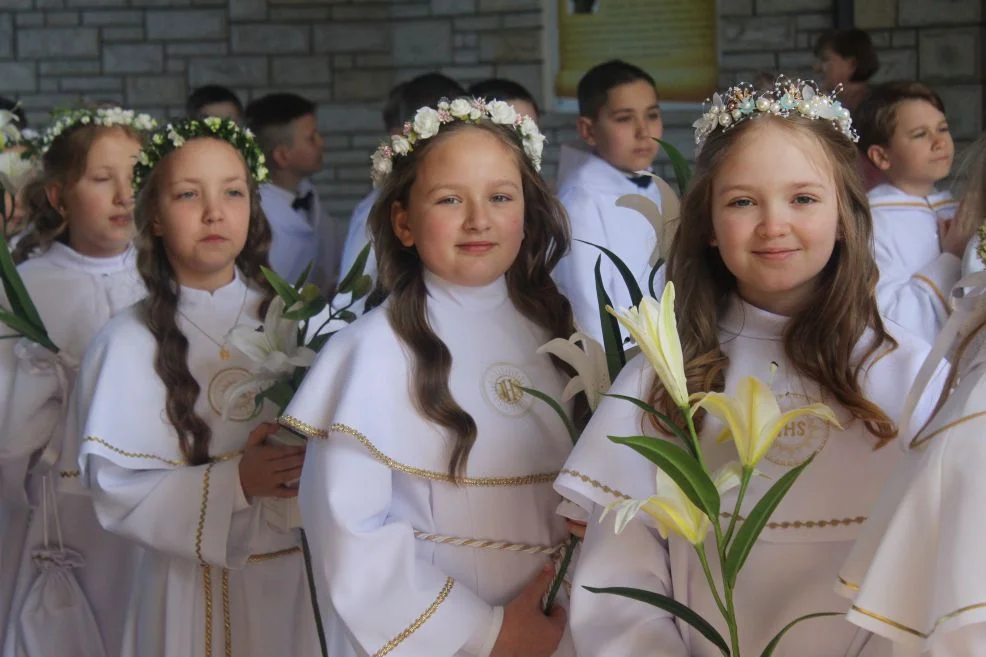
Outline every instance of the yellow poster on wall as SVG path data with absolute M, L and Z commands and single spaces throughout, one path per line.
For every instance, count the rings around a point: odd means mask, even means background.
M 641 67 L 654 77 L 663 101 L 702 102 L 715 91 L 718 81 L 717 13 L 715 0 L 552 0 L 557 3 L 557 21 L 558 67 L 553 91 L 557 98 L 574 98 L 579 80 L 586 71 L 595 65 L 614 58 L 622 59 Z

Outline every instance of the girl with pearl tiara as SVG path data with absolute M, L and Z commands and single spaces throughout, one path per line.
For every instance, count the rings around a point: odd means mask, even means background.
M 873 299 L 877 273 L 871 253 L 872 233 L 866 198 L 858 173 L 849 114 L 809 84 L 781 80 L 767 92 L 740 85 L 714 97 L 712 109 L 696 122 L 697 163 L 667 264 L 668 279 L 675 284 L 677 322 L 689 391 L 745 394 L 741 381 L 751 375 L 770 382 L 782 410 L 821 401 L 833 409 L 843 429 L 806 416 L 787 424 L 757 467 L 763 476 L 752 479 L 739 515 L 740 524 L 773 483 L 795 466 L 814 458 L 773 514 L 736 581 L 734 595 L 742 655 L 758 655 L 790 619 L 807 613 L 843 611 L 847 605 L 833 592 L 833 582 L 880 487 L 901 453 L 888 443 L 912 434 L 896 424 L 906 392 L 927 351 L 918 341 L 884 323 Z M 591 515 L 573 586 L 571 625 L 578 653 L 598 657 L 650 654 L 703 657 L 722 654 L 692 627 L 651 606 L 621 597 L 591 593 L 582 587 L 632 586 L 661 593 L 691 607 L 725 634 L 725 627 L 696 553 L 683 537 L 663 537 L 652 517 L 640 513 L 617 535 L 611 514 L 600 522 L 605 507 L 628 498 L 642 500 L 655 496 L 655 467 L 628 448 L 610 442 L 606 436 L 665 435 L 637 408 L 620 399 L 602 400 L 556 483 L 556 489 Z M 794 626 L 774 654 L 780 656 L 817 657 L 878 654 L 879 643 L 841 618 L 823 618 Z M 626 365 L 610 392 L 642 399 L 684 424 L 679 410 L 643 356 Z M 710 472 L 737 458 L 732 443 L 716 443 L 725 425 L 701 409 L 694 417 Z M 737 490 L 722 495 L 721 508 L 734 510 Z M 925 417 L 930 409 L 923 403 L 917 415 Z
M 57 461 L 66 430 L 65 417 L 78 363 L 96 332 L 113 316 L 140 299 L 145 293 L 136 271 L 133 235 L 131 176 L 143 133 L 155 125 L 149 116 L 118 108 L 70 111 L 56 118 L 39 140 L 42 174 L 26 188 L 27 226 L 13 253 L 20 275 L 58 352 L 54 353 L 26 340 L 0 340 L 0 386 L 8 390 L 0 403 L 0 539 L 0 617 L 5 657 L 34 656 L 62 653 L 95 655 L 116 652 L 121 640 L 127 595 L 135 552 L 131 544 L 103 531 L 96 520 L 90 498 L 60 488 L 79 474 L 75 465 L 61 471 Z M 86 601 L 51 605 L 46 582 L 38 573 L 72 569 Z M 52 619 L 74 617 L 82 606 L 91 610 L 90 632 Z
M 572 444 L 562 420 L 523 389 L 532 387 L 558 398 L 568 378 L 548 356 L 536 353 L 542 343 L 573 334 L 572 310 L 549 274 L 570 243 L 564 213 L 538 173 L 543 138 L 531 119 L 519 117 L 507 103 L 459 99 L 418 110 L 413 122 L 372 158 L 381 193 L 368 219 L 383 286 L 390 295 L 385 303 L 336 335 L 323 350 L 280 422 L 310 439 L 299 499 L 320 592 L 346 628 L 357 655 L 427 655 L 431 657 L 573 655 L 562 608 L 542 611 L 542 599 L 553 577 L 550 559 L 567 537 L 565 521 L 554 513 L 561 499 L 550 487 Z
M 153 134 L 134 168 L 138 269 L 147 289 L 147 299 L 112 320 L 95 339 L 81 366 L 76 398 L 81 480 L 91 491 L 98 519 L 106 529 L 143 546 L 129 608 L 121 655 L 129 657 L 316 655 L 318 646 L 297 531 L 278 531 L 268 520 L 262 498 L 294 498 L 298 490 L 284 485 L 299 477 L 304 456 L 299 448 L 263 444 L 276 429 L 271 403 L 258 407 L 249 399 L 223 413 L 224 391 L 249 376 L 249 357 L 231 348 L 225 336 L 236 326 L 258 327 L 274 292 L 261 273 L 270 241 L 270 230 L 258 203 L 257 186 L 267 175 L 263 157 L 251 135 L 226 118 L 182 119 Z

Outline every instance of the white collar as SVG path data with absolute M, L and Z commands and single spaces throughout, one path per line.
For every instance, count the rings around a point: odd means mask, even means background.
M 136 265 L 136 252 L 132 244 L 127 246 L 125 251 L 117 255 L 106 257 L 95 257 L 87 256 L 76 251 L 64 243 L 54 242 L 46 252 L 40 257 L 48 260 L 57 266 L 71 270 L 106 275 L 134 269 Z
M 496 308 L 508 301 L 509 297 L 505 276 L 500 277 L 488 285 L 482 286 L 466 286 L 450 283 L 425 268 L 423 274 L 425 284 L 431 301 L 441 306 L 452 306 L 472 310 L 488 310 Z
M 719 328 L 724 332 L 734 336 L 738 336 L 779 341 L 783 339 L 783 332 L 790 318 L 768 312 L 742 300 L 736 293 L 730 297 L 726 311 L 719 320 Z
M 951 192 L 934 189 L 928 196 L 917 196 L 906 192 L 889 183 L 881 183 L 869 191 L 868 196 L 872 205 L 880 205 L 887 203 L 903 202 L 908 203 L 917 203 L 933 209 L 945 203 L 954 202 Z
M 215 311 L 231 308 L 240 308 L 243 304 L 248 287 L 247 282 L 237 268 L 234 268 L 234 279 L 227 284 L 213 291 L 181 286 L 179 294 L 179 309 L 186 312 L 195 312 L 204 310 Z
M 611 193 L 631 193 L 644 194 L 656 188 L 652 185 L 643 190 L 629 179 L 633 174 L 625 172 L 615 167 L 587 149 L 569 145 L 563 145 L 558 177 L 558 187 L 573 185 L 595 189 Z

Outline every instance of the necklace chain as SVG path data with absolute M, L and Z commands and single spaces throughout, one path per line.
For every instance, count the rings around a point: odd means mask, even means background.
M 230 359 L 231 355 L 228 347 L 226 337 L 221 343 L 214 338 L 189 317 L 185 312 L 179 309 L 179 313 L 195 328 L 207 338 L 219 347 L 219 358 L 224 361 Z M 243 296 L 239 310 L 235 320 L 230 329 L 231 330 L 239 324 L 245 305 L 248 289 L 245 285 Z

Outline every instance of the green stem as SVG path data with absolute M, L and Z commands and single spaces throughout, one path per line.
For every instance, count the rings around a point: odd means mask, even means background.
M 740 657 L 740 651 L 738 631 L 736 620 L 732 588 L 726 583 L 724 577 L 724 584 L 727 612 L 726 621 L 729 629 L 731 646 L 731 657 Z
M 300 529 L 300 534 L 307 580 L 309 588 L 312 609 L 314 616 L 319 643 L 322 657 L 328 657 L 328 653 L 326 637 L 317 597 L 314 579 L 310 549 L 304 529 Z
M 700 446 L 696 429 L 689 409 L 686 405 L 685 407 L 679 407 L 686 420 L 687 426 L 692 443 L 693 450 L 699 463 L 705 472 L 709 472 L 709 471 L 705 464 Z
M 544 614 L 549 614 L 554 605 L 555 600 L 559 591 L 572 559 L 576 548 L 581 540 L 578 536 L 572 535 L 567 543 L 562 561 L 558 569 L 554 580 L 547 596 L 544 608 Z
M 700 561 L 714 599 L 727 625 L 730 621 L 730 617 L 726 606 L 723 602 L 720 596 L 705 553 L 704 545 L 695 545 L 694 547 Z
M 734 510 L 729 523 L 724 542 L 724 548 L 727 547 L 732 538 L 738 518 L 740 514 L 742 502 L 744 498 L 749 483 L 752 477 L 753 472 L 752 468 L 748 468 L 744 467 L 739 490 Z

